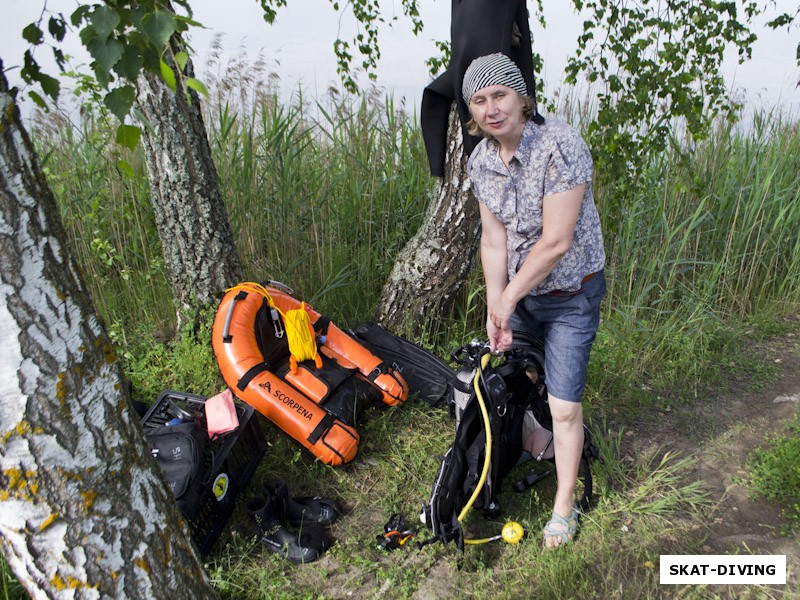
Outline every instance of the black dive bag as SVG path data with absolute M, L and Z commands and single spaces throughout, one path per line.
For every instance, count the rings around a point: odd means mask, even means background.
M 545 380 L 543 345 L 537 340 L 530 340 L 526 347 L 505 352 L 499 364 L 481 369 L 481 358 L 489 352 L 487 343 L 474 341 L 453 352 L 453 357 L 461 366 L 457 374 L 457 381 L 462 383 L 473 382 L 477 373 L 479 387 L 489 418 L 492 441 L 491 462 L 485 482 L 471 507 L 482 509 L 485 517 L 499 518 L 501 509 L 497 498 L 504 480 L 523 455 L 523 427 L 526 411 L 531 411 L 540 425 L 552 433 L 552 423 Z M 486 456 L 486 433 L 481 408 L 474 386 L 470 385 L 471 393 L 461 398 L 464 386 L 457 383 L 455 395 L 456 432 L 454 442 L 443 458 L 433 486 L 429 503 L 423 505 L 422 518 L 435 536 L 430 541 L 455 542 L 458 548 L 463 550 L 463 531 L 457 518 L 472 496 L 481 476 Z M 581 508 L 587 511 L 593 494 L 589 459 L 599 455 L 591 442 L 590 433 L 586 430 L 581 466 L 584 488 Z M 544 473 L 535 473 L 514 483 L 514 491 L 522 492 L 550 474 L 549 470 Z
M 205 455 L 205 441 L 207 437 L 206 429 L 201 423 L 201 415 L 182 410 L 170 403 L 170 407 L 181 412 L 170 425 L 144 425 L 144 434 L 154 457 L 159 465 L 175 497 L 178 506 L 183 515 L 190 521 L 194 519 L 198 510 L 202 493 L 205 484 L 202 480 Z
M 439 405 L 448 406 L 453 402 L 455 371 L 441 359 L 432 353 L 409 341 L 391 333 L 377 323 L 369 322 L 358 326 L 350 332 L 356 340 L 377 356 L 389 364 L 395 370 L 401 373 L 409 387 L 410 396 L 433 406 Z

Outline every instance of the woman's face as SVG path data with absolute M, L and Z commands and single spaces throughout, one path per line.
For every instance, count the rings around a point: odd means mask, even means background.
M 473 118 L 483 132 L 492 136 L 502 143 L 506 139 L 515 141 L 519 139 L 526 123 L 523 115 L 524 105 L 524 99 L 518 92 L 504 85 L 493 85 L 481 89 L 473 95 L 470 101 L 469 108 Z

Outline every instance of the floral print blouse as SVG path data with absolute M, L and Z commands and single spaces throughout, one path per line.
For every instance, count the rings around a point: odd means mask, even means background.
M 542 126 L 528 121 L 516 151 L 507 168 L 499 154 L 499 144 L 491 138 L 482 140 L 471 155 L 467 169 L 473 192 L 479 201 L 483 202 L 505 227 L 507 233 L 508 275 L 509 282 L 520 268 L 534 244 L 541 238 L 543 221 L 542 208 L 544 197 L 566 191 L 582 184 L 587 183 L 571 247 L 553 270 L 530 294 L 539 295 L 555 290 L 572 291 L 580 289 L 582 278 L 604 268 L 605 255 L 599 217 L 593 198 L 591 186 L 593 163 L 587 146 L 576 130 L 561 121 L 548 119 Z

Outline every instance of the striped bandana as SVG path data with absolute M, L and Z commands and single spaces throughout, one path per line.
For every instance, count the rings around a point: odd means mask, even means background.
M 476 58 L 470 65 L 464 75 L 462 87 L 462 95 L 468 106 L 473 95 L 481 89 L 493 85 L 504 85 L 516 91 L 524 96 L 528 95 L 526 85 L 520 70 L 514 62 L 501 52 Z

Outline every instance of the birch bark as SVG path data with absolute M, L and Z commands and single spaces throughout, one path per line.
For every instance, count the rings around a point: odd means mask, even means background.
M 112 345 L 97 317 L 75 261 L 68 248 L 56 203 L 40 168 L 0 62 L 0 541 L 8 564 L 32 598 L 206 598 L 214 595 L 181 515 L 146 446 L 137 417 L 131 412 Z

